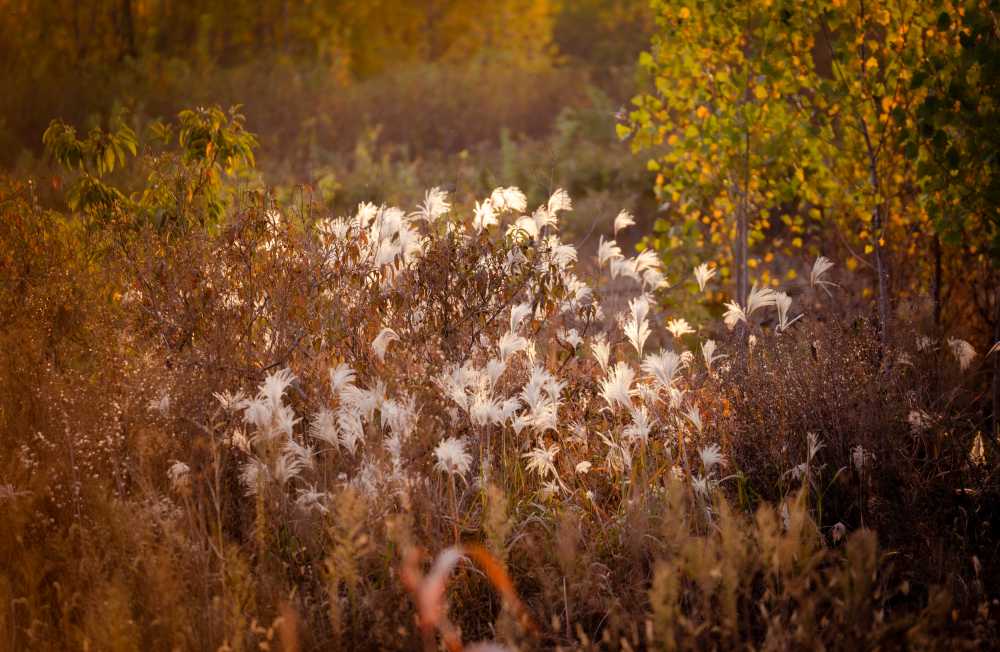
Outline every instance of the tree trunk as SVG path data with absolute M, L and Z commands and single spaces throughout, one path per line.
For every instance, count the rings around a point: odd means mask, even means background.
M 739 191 L 739 199 L 736 220 L 737 231 L 735 249 L 736 282 L 737 302 L 745 307 L 749 291 L 748 266 L 748 224 L 749 202 L 750 150 L 750 135 L 749 126 L 746 126 L 744 164 L 742 187 Z
M 880 342 L 884 353 L 890 343 L 891 326 L 891 310 L 889 294 L 889 288 L 890 282 L 888 265 L 883 248 L 883 230 L 886 222 L 885 203 L 881 195 L 881 187 L 877 164 L 877 156 L 865 120 L 859 116 L 858 118 L 865 143 L 868 157 L 870 183 L 877 202 L 872 210 L 872 228 L 874 240 L 874 259 L 877 278 L 879 324 Z
M 889 275 L 888 264 L 884 257 L 882 245 L 882 230 L 881 207 L 877 207 L 874 212 L 876 216 L 875 221 L 875 232 L 874 255 L 878 286 L 878 303 L 880 340 L 883 350 L 887 349 L 890 339 L 890 325 L 891 311 L 889 301 Z
M 992 365 L 993 369 L 992 388 L 992 435 L 995 442 L 1000 438 L 1000 350 L 992 354 L 993 358 Z M 1000 288 L 994 292 L 994 305 L 993 340 L 990 344 L 990 347 L 1000 341 Z
M 133 0 L 120 0 L 120 22 L 121 36 L 123 43 L 122 56 L 136 57 L 136 53 L 135 32 L 134 23 Z
M 942 253 L 939 235 L 935 234 L 932 243 L 932 250 L 934 261 L 934 269 L 932 283 L 933 323 L 935 334 L 940 334 L 941 330 L 941 296 L 942 278 L 943 274 L 942 269 Z
M 747 210 L 742 199 L 737 213 L 737 240 L 735 245 L 736 289 L 738 303 L 745 307 L 749 291 L 748 278 Z
M 880 344 L 884 355 L 888 347 L 891 337 L 891 310 L 889 294 L 890 281 L 888 263 L 883 249 L 884 231 L 887 219 L 885 199 L 881 196 L 882 192 L 878 167 L 878 158 L 865 118 L 860 114 L 856 114 L 864 141 L 868 159 L 870 182 L 875 199 L 875 205 L 872 210 L 872 215 L 874 242 L 874 260 L 877 277 Z M 865 67 L 869 58 L 864 40 L 862 37 L 859 51 L 862 68 L 862 80 L 865 75 Z M 860 10 L 863 23 L 866 12 L 864 0 L 861 1 Z

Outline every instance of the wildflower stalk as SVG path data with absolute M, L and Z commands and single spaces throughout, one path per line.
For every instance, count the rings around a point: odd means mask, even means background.
M 455 484 L 455 479 L 454 474 L 449 474 L 449 489 L 452 506 L 452 513 L 453 535 L 454 541 L 457 546 L 460 542 L 460 537 L 458 523 L 458 509 L 457 494 Z

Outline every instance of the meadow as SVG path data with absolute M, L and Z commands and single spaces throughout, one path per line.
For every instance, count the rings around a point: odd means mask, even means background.
M 1000 399 L 1000 294 L 994 142 L 1000 40 L 994 3 L 818 3 L 815 13 L 794 3 L 502 1 L 487 21 L 472 4 L 382 2 L 380 14 L 349 3 L 220 3 L 93 2 L 65 11 L 14 1 L 0 27 L 4 99 L 0 106 L 0 333 L 0 648 L 14 650 L 450 650 L 991 649 L 1000 642 L 998 422 Z M 31 61 L 52 80 L 38 85 L 24 63 L 45 37 L 49 55 Z M 232 17 L 247 31 L 219 31 L 218 21 Z

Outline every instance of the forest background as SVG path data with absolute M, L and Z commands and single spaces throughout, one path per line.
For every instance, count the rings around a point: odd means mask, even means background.
M 1000 4 L 995 0 L 573 0 L 263 0 L 0 0 L 0 499 L 10 527 L 0 537 L 0 647 L 50 649 L 237 649 L 416 648 L 487 638 L 511 648 L 814 649 L 989 647 L 998 640 L 1000 568 L 1000 180 Z

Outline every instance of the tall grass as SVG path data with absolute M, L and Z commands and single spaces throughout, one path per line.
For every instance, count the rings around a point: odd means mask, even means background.
M 411 212 L 365 203 L 341 219 L 303 201 L 279 206 L 267 195 L 244 196 L 216 230 L 80 229 L 79 222 L 40 209 L 28 187 L 7 183 L 1 200 L 4 271 L 0 381 L 2 503 L 0 636 L 9 649 L 456 649 L 484 640 L 511 649 L 816 649 L 988 647 L 996 642 L 995 445 L 979 429 L 983 357 L 964 369 L 946 342 L 901 341 L 882 351 L 865 322 L 845 314 L 846 290 L 807 281 L 782 288 L 793 300 L 783 327 L 774 301 L 739 308 L 744 317 L 732 330 L 720 320 L 661 309 L 679 291 L 698 297 L 716 282 L 704 272 L 666 284 L 655 258 L 603 248 L 604 264 L 587 261 L 558 236 L 573 203 L 562 191 L 535 203 L 508 186 L 467 207 L 434 190 Z M 847 273 L 835 266 L 823 278 L 849 286 Z M 611 237 L 615 209 L 600 230 Z

